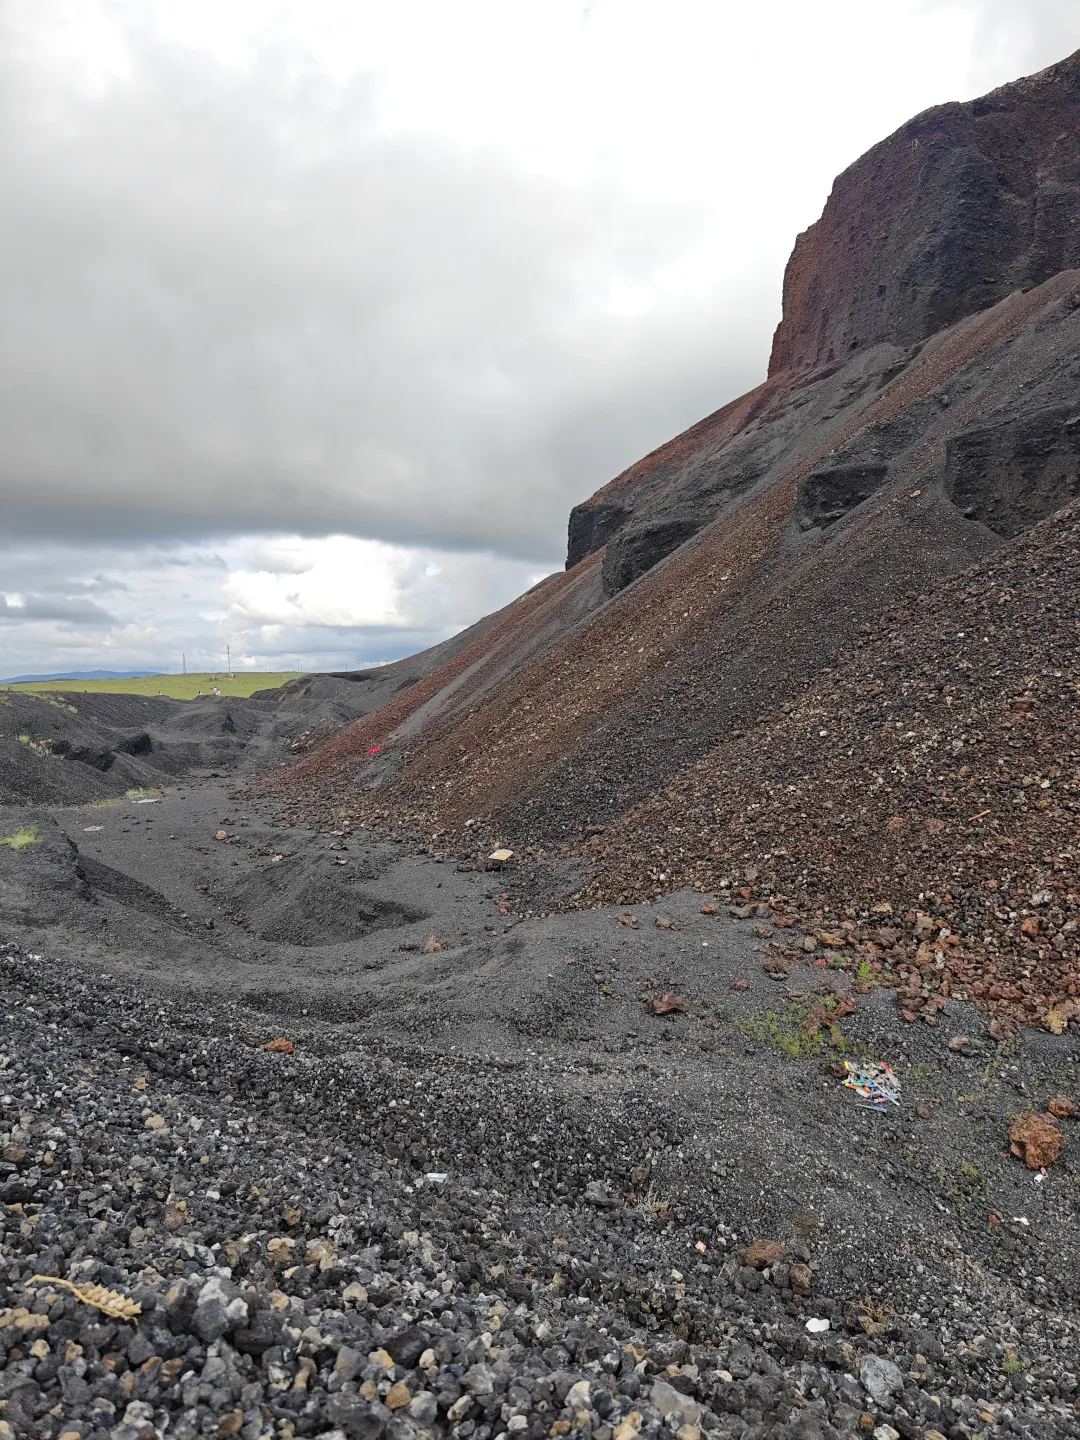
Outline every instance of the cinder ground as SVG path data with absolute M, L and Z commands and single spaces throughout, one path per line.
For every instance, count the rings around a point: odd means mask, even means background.
M 62 996 L 88 984 L 102 1005 L 145 1012 L 162 1037 L 153 1064 L 181 1077 L 190 1044 L 255 1056 L 270 1038 L 287 1036 L 297 1049 L 278 1064 L 289 1083 L 256 1091 L 191 1071 L 224 1117 L 249 1110 L 286 1129 L 298 1154 L 313 1126 L 367 1166 L 450 1174 L 470 1191 L 509 1196 L 537 1245 L 568 1230 L 586 1244 L 621 1219 L 639 1239 L 610 1268 L 620 1316 L 654 1338 L 707 1337 L 728 1303 L 764 1305 L 736 1260 L 740 1248 L 765 1237 L 813 1265 L 810 1300 L 783 1289 L 760 1292 L 798 1335 L 808 1315 L 824 1317 L 855 1351 L 834 1351 L 834 1383 L 858 1371 L 862 1351 L 899 1356 L 905 1375 L 940 1344 L 954 1391 L 1025 1434 L 1071 1434 L 1075 1388 L 1080 1160 L 1075 1121 L 1064 1120 L 1065 1154 L 1041 1176 L 1007 1153 L 1011 1120 L 1060 1092 L 1080 1099 L 1080 1049 L 1074 1036 L 1027 1032 L 998 1045 L 973 1007 L 948 1001 L 936 1027 L 902 1023 L 893 991 L 853 992 L 853 974 L 808 963 L 774 978 L 758 918 L 701 913 L 716 898 L 686 890 L 649 905 L 519 919 L 503 910 L 514 871 L 465 870 L 363 831 L 335 836 L 276 821 L 280 800 L 192 774 L 150 803 L 0 810 L 0 834 L 36 827 L 39 843 L 0 850 L 0 937 L 18 950 L 17 988 L 52 985 L 60 1036 L 75 1021 Z M 903 1106 L 883 1117 L 864 1110 L 832 1071 L 844 1055 L 889 1059 L 903 1082 Z M 700 1319 L 641 1309 L 626 1289 L 647 1255 L 651 1273 L 666 1274 L 717 1256 L 689 1285 Z M 855 1012 L 808 1035 L 808 1009 L 852 994 Z M 545 1287 L 526 1263 L 516 1293 L 532 1307 Z M 755 1406 L 743 1397 L 737 1433 L 807 1433 L 755 1427 Z M 650 1014 L 648 1000 L 673 992 L 688 1013 Z M 213 1166 L 192 1181 L 192 1206 L 216 1189 Z M 91 1024 L 83 1033 L 92 1054 L 118 1042 Z M 912 1400 L 909 1430 L 915 1436 L 934 1428 Z M 767 1352 L 768 1322 L 757 1323 L 749 1342 Z M 127 1027 L 138 1056 L 147 1036 Z

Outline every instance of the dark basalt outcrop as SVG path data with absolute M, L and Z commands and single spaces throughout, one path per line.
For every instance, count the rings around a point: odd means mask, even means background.
M 889 466 L 880 460 L 853 464 L 825 464 L 815 469 L 802 484 L 796 515 L 802 529 L 823 528 L 835 522 L 864 501 L 883 484 L 888 474 Z
M 946 485 L 949 497 L 967 517 L 979 521 L 1004 538 L 1014 537 L 1065 505 L 1080 492 L 1080 408 L 1065 406 L 1046 408 L 1005 418 L 961 433 L 947 446 Z
M 568 528 L 568 546 L 566 568 L 570 569 L 590 554 L 606 545 L 630 517 L 632 512 L 626 507 L 616 504 L 591 504 L 587 502 L 572 508 Z
M 668 516 L 625 528 L 608 544 L 602 567 L 602 583 L 604 594 L 610 597 L 623 589 L 681 545 L 701 528 L 703 517 L 688 513 Z
M 1037 75 L 1009 84 L 976 101 L 941 105 L 918 115 L 839 175 L 820 219 L 799 236 L 785 275 L 783 319 L 774 338 L 770 375 L 843 364 L 857 350 L 884 341 L 905 345 L 920 342 L 966 316 L 978 313 L 1017 289 L 1034 287 L 1062 270 L 1080 265 L 1080 52 Z
M 799 236 L 785 273 L 782 320 L 774 338 L 768 384 L 709 417 L 627 470 L 570 514 L 567 569 L 607 546 L 601 594 L 610 599 L 710 522 L 723 518 L 766 478 L 778 457 L 791 453 L 807 429 L 858 404 L 868 388 L 885 387 L 911 366 L 927 342 L 949 328 L 1080 263 L 1080 52 L 1059 64 L 970 102 L 944 104 L 920 114 L 851 165 L 836 181 L 820 219 Z M 1047 435 L 1048 415 L 1025 422 L 1017 412 L 1000 434 L 950 442 L 950 470 L 944 489 L 965 515 L 1008 537 L 1071 498 L 1070 441 Z M 917 427 L 907 423 L 899 436 L 883 435 L 875 453 L 826 461 L 802 485 L 797 520 L 803 530 L 826 527 L 874 494 Z M 1015 481 L 1026 497 L 1007 503 L 987 491 Z M 981 482 L 968 471 L 985 459 L 998 479 Z M 825 406 L 819 402 L 825 380 L 843 378 Z M 924 405 L 923 428 L 937 410 Z

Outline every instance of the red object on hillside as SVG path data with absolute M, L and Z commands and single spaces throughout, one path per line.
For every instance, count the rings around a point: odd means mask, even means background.
M 376 745 L 368 750 L 368 755 L 373 756 L 381 751 L 383 745 Z

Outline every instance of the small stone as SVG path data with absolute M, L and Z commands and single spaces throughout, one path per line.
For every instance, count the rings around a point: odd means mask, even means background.
M 316 1265 L 320 1271 L 324 1271 L 332 1267 L 336 1259 L 336 1253 L 334 1247 L 327 1239 L 317 1238 L 308 1245 L 305 1255 L 305 1263 L 312 1265 Z
M 384 1348 L 392 1357 L 394 1362 L 408 1368 L 413 1368 L 427 1347 L 427 1336 L 418 1326 L 411 1326 L 406 1329 L 388 1338 L 384 1343 Z
M 757 1240 L 741 1252 L 740 1257 L 745 1265 L 761 1269 L 781 1262 L 785 1257 L 784 1247 L 778 1242 L 770 1240 Z
M 1040 1169 L 1051 1165 L 1059 1156 L 1064 1144 L 1064 1136 L 1055 1124 L 1042 1115 L 1026 1114 L 1018 1117 L 1009 1128 L 1010 1149 L 1012 1153 L 1023 1160 L 1030 1169 Z
M 344 1289 L 342 1298 L 346 1303 L 362 1307 L 367 1304 L 368 1293 L 365 1287 L 358 1282 L 352 1282 Z
M 566 1396 L 564 1404 L 575 1410 L 591 1408 L 591 1402 L 590 1385 L 588 1380 L 581 1380 L 572 1385 Z
M 640 1411 L 634 1410 L 614 1429 L 613 1440 L 635 1440 L 641 1428 L 642 1419 Z
M 419 1425 L 425 1428 L 430 1427 L 435 1422 L 438 1412 L 437 1397 L 431 1391 L 421 1390 L 411 1400 L 408 1407 L 408 1412 L 411 1418 Z
M 164 1127 L 166 1123 L 165 1117 L 159 1114 L 153 1114 L 146 1119 L 144 1123 L 145 1128 L 154 1130 Z
M 216 1433 L 218 1440 L 224 1440 L 239 1433 L 244 1423 L 243 1410 L 236 1409 L 223 1415 L 219 1422 Z
M 791 1287 L 795 1294 L 805 1298 L 811 1294 L 813 1282 L 813 1277 L 809 1266 L 802 1262 L 794 1262 L 790 1268 L 789 1277 Z
M 494 1374 L 490 1367 L 482 1363 L 477 1363 L 467 1370 L 462 1378 L 462 1385 L 474 1395 L 485 1396 L 493 1393 L 494 1385 Z
M 859 1368 L 859 1376 L 861 1383 L 876 1405 L 880 1406 L 903 1391 L 904 1379 L 902 1372 L 895 1363 L 885 1358 L 871 1354 L 864 1357 Z
M 665 1381 L 654 1381 L 649 1397 L 650 1402 L 664 1418 L 676 1412 L 681 1413 L 685 1424 L 693 1426 L 697 1425 L 701 1415 L 701 1408 L 697 1403 Z
M 361 1352 L 347 1345 L 342 1345 L 339 1351 L 334 1365 L 333 1376 L 334 1381 L 339 1385 L 347 1381 L 354 1379 L 364 1364 L 364 1358 Z
M 472 1406 L 473 1401 L 470 1395 L 466 1394 L 461 1396 L 452 1404 L 447 1412 L 447 1417 L 452 1423 L 456 1423 L 464 1419 Z
M 875 1428 L 873 1432 L 873 1440 L 901 1440 L 900 1432 L 888 1424 L 883 1423 Z
M 970 1037 L 963 1035 L 956 1035 L 950 1039 L 948 1047 L 950 1051 L 959 1052 L 965 1049 L 970 1044 Z
M 209 1344 L 238 1327 L 246 1325 L 248 1320 L 248 1305 L 232 1282 L 219 1276 L 212 1276 L 203 1286 L 199 1293 L 193 1318 L 193 1327 L 204 1343 Z
M 404 1408 L 410 1405 L 413 1396 L 404 1382 L 398 1381 L 391 1388 L 387 1394 L 384 1403 L 389 1410 L 396 1410 Z

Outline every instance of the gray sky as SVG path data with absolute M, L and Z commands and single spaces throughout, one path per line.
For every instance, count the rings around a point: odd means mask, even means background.
M 894 0 L 886 7 L 855 0 L 695 0 L 397 0 L 313 0 L 275 5 L 243 0 L 7 0 L 0 21 L 0 185 L 6 260 L 0 271 L 0 673 L 75 668 L 217 663 L 227 640 L 249 665 L 341 665 L 406 653 L 472 621 L 562 562 L 568 508 L 651 447 L 761 379 L 778 313 L 781 273 L 797 231 L 817 217 L 835 172 L 927 104 L 976 94 L 1080 48 L 1080 10 L 1069 0 Z

